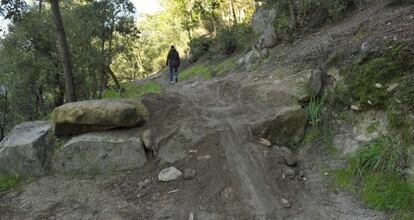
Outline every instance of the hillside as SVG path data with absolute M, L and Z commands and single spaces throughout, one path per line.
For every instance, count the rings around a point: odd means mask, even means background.
M 13 179 L 0 180 L 0 219 L 249 219 L 373 219 L 414 219 L 414 199 L 413 174 L 414 94 L 410 83 L 414 83 L 414 6 L 411 1 L 402 1 L 391 4 L 374 4 L 348 11 L 340 20 L 333 22 L 324 21 L 312 27 L 308 24 L 297 31 L 291 41 L 273 39 L 273 46 L 260 48 L 271 38 L 260 36 L 254 39 L 252 49 L 224 56 L 219 54 L 200 59 L 179 72 L 179 83 L 171 84 L 165 71 L 141 81 L 130 82 L 124 94 L 106 93 L 108 100 L 88 101 L 63 105 L 56 110 L 50 120 L 55 130 L 45 121 L 15 128 L 0 145 L 0 173 L 34 172 L 28 177 L 19 177 L 20 183 L 10 183 Z M 167 181 L 160 181 L 160 171 L 173 166 L 182 173 Z M 253 16 L 264 17 L 263 24 L 270 15 L 271 8 L 259 8 Z M 25 160 L 26 155 L 41 159 L 43 164 L 37 167 L 32 160 Z M 31 152 L 32 147 L 36 150 L 46 145 L 44 154 Z M 103 123 L 88 124 L 84 121 L 99 121 Z M 16 153 L 4 149 L 17 147 Z

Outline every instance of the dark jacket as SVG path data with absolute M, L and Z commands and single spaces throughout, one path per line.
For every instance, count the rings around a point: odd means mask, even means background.
M 178 68 L 180 65 L 180 59 L 179 54 L 176 49 L 171 49 L 168 54 L 167 59 L 166 65 L 176 68 Z

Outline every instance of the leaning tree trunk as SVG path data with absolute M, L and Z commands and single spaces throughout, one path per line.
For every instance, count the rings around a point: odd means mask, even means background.
M 293 30 L 297 29 L 296 28 L 296 20 L 294 12 L 294 9 L 293 0 L 289 0 L 288 2 L 289 6 L 291 25 Z
M 58 42 L 59 49 L 63 63 L 63 68 L 67 97 L 67 102 L 77 102 L 76 90 L 70 57 L 69 49 L 67 41 L 60 11 L 59 6 L 59 0 L 50 0 L 54 20 L 56 27 Z

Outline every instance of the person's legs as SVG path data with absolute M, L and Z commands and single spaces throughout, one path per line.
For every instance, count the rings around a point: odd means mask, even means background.
M 174 71 L 175 82 L 178 82 L 178 67 L 176 67 L 175 66 Z
M 172 66 L 169 66 L 170 80 L 171 83 L 173 80 L 174 73 L 173 68 Z

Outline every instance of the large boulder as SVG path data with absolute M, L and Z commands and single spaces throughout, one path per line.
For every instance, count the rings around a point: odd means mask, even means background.
M 48 122 L 40 121 L 34 122 L 26 122 L 16 126 L 0 144 L 0 175 L 41 175 L 43 172 L 48 152 L 50 147 L 47 134 L 51 127 L 51 126 Z
M 271 119 L 264 122 L 259 122 L 253 126 L 253 130 L 256 135 L 263 137 L 269 140 L 273 143 L 277 145 L 282 146 L 293 147 L 302 141 L 304 134 L 305 127 L 308 119 L 308 113 L 298 105 L 294 106 L 284 107 L 279 110 Z
M 277 38 L 273 25 L 269 25 L 265 30 L 261 36 L 258 43 L 258 48 L 261 49 L 268 48 L 272 48 L 276 46 L 277 42 Z
M 252 29 L 255 34 L 260 35 L 265 32 L 269 25 L 273 25 L 273 23 L 276 17 L 276 10 L 274 9 L 270 9 L 258 8 L 253 14 L 251 23 Z
M 94 131 L 103 131 L 115 128 L 127 128 L 136 126 L 143 123 L 149 119 L 149 114 L 147 109 L 144 104 L 139 101 L 133 100 L 92 100 L 90 101 L 86 101 L 70 103 L 60 106 L 53 111 L 52 118 L 54 125 L 55 134 L 58 136 L 63 136 L 74 135 Z
M 143 144 L 140 138 L 138 137 L 128 135 L 120 131 L 109 131 L 105 132 L 97 132 L 84 134 L 73 138 L 62 147 L 55 152 L 52 161 L 52 169 L 58 173 L 70 173 L 93 174 L 107 173 L 131 169 L 142 167 L 147 160 Z

